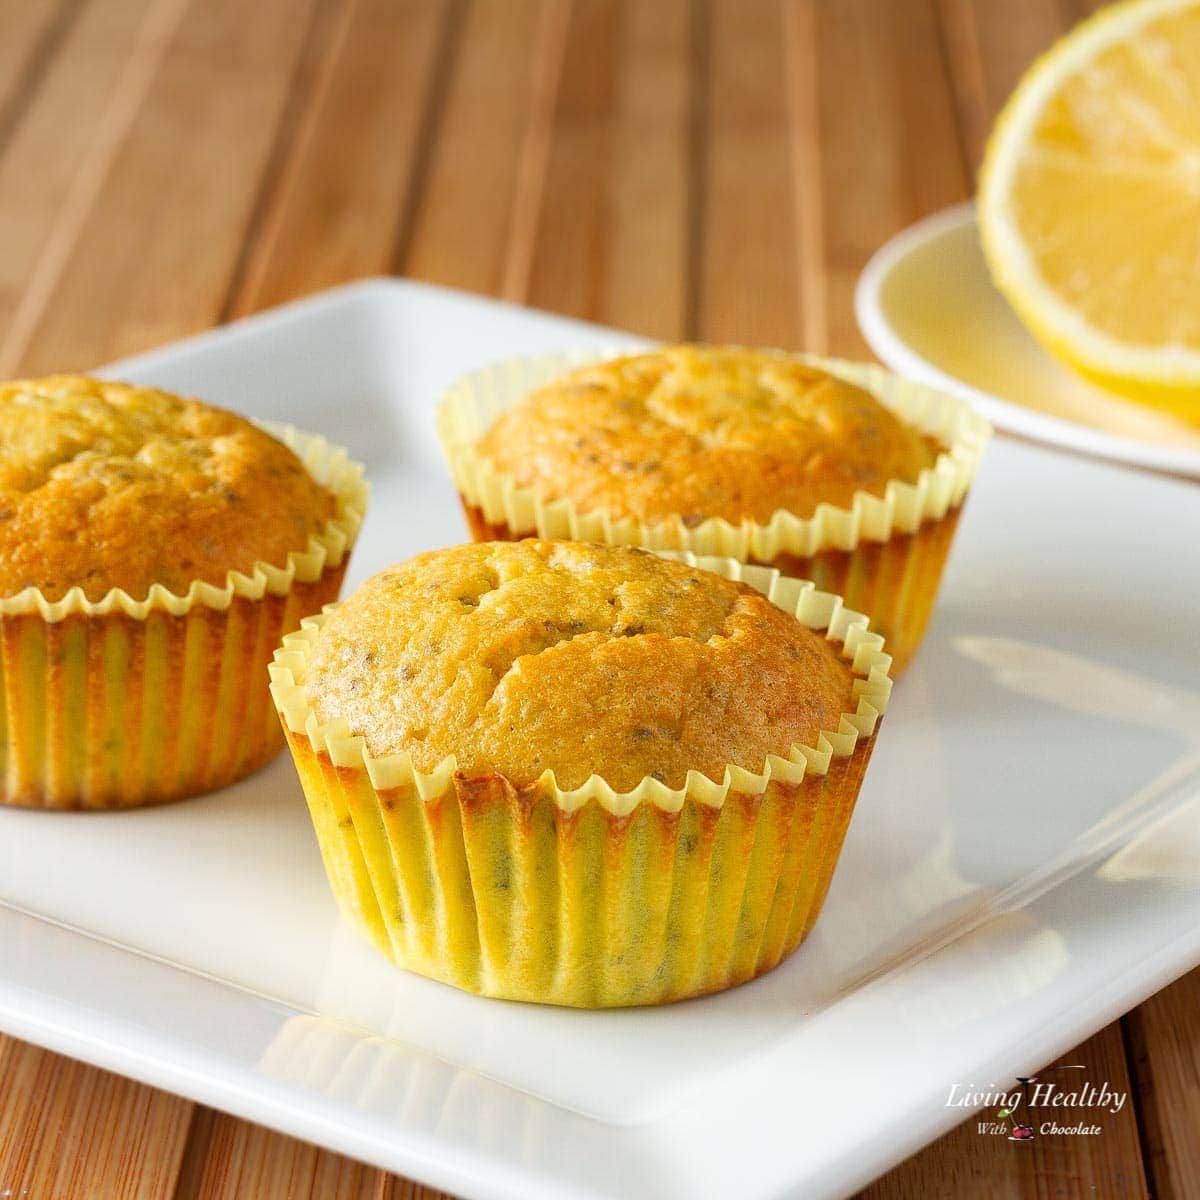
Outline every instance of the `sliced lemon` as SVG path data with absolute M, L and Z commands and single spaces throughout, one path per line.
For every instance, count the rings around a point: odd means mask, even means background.
M 985 253 L 995 281 L 1041 344 L 1084 374 L 1115 391 L 1200 423 L 1200 2 L 1196 0 L 1131 0 L 1102 10 L 1072 31 L 1031 67 L 1004 108 L 989 141 L 980 183 L 979 218 Z

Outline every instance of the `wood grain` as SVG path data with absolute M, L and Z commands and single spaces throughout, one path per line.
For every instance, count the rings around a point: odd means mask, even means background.
M 973 177 L 981 162 L 986 139 L 998 111 L 1036 55 L 1067 30 L 1066 13 L 1058 0 L 1014 0 L 1001 6 L 989 0 L 938 0 L 947 67 L 954 90 L 954 101 L 966 163 Z
M 1150 1177 L 1157 1200 L 1191 1200 L 1200 1195 L 1200 969 L 1157 994 L 1123 1019 L 1132 1075 L 1136 1081 L 1147 1147 Z
M 515 270 L 508 263 L 526 258 L 524 227 L 538 218 L 546 136 L 542 127 L 551 122 L 569 7 L 563 0 L 517 0 L 502 6 L 484 2 L 471 3 L 462 20 L 449 71 L 437 135 L 430 150 L 428 172 L 397 267 L 404 274 L 427 281 L 492 294 L 508 293 L 507 279 Z
M 664 337 L 679 337 L 685 317 L 687 204 L 688 54 L 689 27 L 685 5 L 675 0 L 653 5 L 607 0 L 577 0 L 572 14 L 554 115 L 554 138 L 546 164 L 546 178 L 536 226 L 520 232 L 531 243 L 523 279 L 519 260 L 512 266 L 506 292 L 539 306 Z
M 272 149 L 272 135 L 284 109 L 314 0 L 155 0 L 145 28 L 152 30 L 121 67 L 121 85 L 97 136 L 104 149 L 58 214 L 60 241 L 55 244 L 55 266 L 38 290 L 35 313 L 7 353 L 27 370 L 39 372 L 101 363 L 210 325 L 219 317 Z M 125 109 L 131 92 L 144 97 L 131 118 Z M 61 243 L 69 243 L 69 254 L 58 264 Z
M 184 1150 L 191 1106 L 188 1102 L 119 1077 L 8 1039 L 0 1039 L 0 1195 L 52 1200 L 165 1200 L 172 1196 Z
M 187 1159 L 181 1171 L 173 1200 L 292 1200 L 379 1200 L 388 1195 L 389 1179 L 375 1169 L 251 1124 L 205 1109 L 198 1109 L 192 1126 Z M 439 1194 L 422 1189 L 413 1200 L 435 1200 Z
M 700 181 L 702 185 L 695 268 L 694 332 L 703 339 L 792 347 L 798 344 L 801 330 L 797 284 L 797 241 L 792 194 L 792 164 L 786 152 L 789 114 L 787 86 L 780 53 L 784 34 L 783 7 L 771 4 L 744 5 L 738 0 L 711 0 L 706 44 Z
M 56 3 L 31 4 L 24 0 L 4 0 L 0 5 L 0 28 L 5 32 L 0 42 L 0 146 L 6 141 L 22 117 L 29 98 L 38 89 L 45 69 L 55 58 L 62 38 L 73 22 L 78 10 L 77 0 L 60 0 Z
M 328 26 L 312 46 L 316 62 L 306 83 L 307 96 L 258 235 L 252 239 L 244 276 L 230 310 L 237 315 L 350 279 L 388 271 L 418 176 L 419 151 L 442 58 L 441 43 L 455 7 L 446 0 L 430 0 L 399 5 L 390 0 L 343 0 L 327 6 Z
M 551 143 L 555 135 L 559 90 L 562 79 L 568 32 L 575 9 L 570 0 L 547 0 L 542 4 L 532 48 L 528 110 L 517 158 L 504 272 L 500 294 L 505 299 L 519 303 L 527 298 L 533 250 L 541 219 Z
M 127 76 L 132 65 L 142 64 L 140 79 L 160 52 L 164 27 L 174 12 L 166 0 L 113 0 L 72 9 L 55 43 L 52 56 L 26 77 L 27 90 L 20 92 L 20 112 L 11 105 L 12 123 L 0 148 L 0 300 L 0 370 L 8 375 L 18 368 L 34 326 L 48 304 L 96 190 L 96 179 L 104 172 L 116 138 L 133 118 L 129 108 Z M 9 46 L 10 64 L 15 67 L 15 50 Z M 23 4 L 26 14 L 40 6 Z
M 670 0 L 405 0 L 56 0 L 41 4 L 0 0 L 0 359 L 8 372 L 90 365 L 358 275 L 397 271 L 671 338 L 693 336 L 863 353 L 850 302 L 857 273 L 877 245 L 909 221 L 968 194 L 994 112 L 1031 58 L 1093 4 L 1093 0 Z M 440 1194 L 311 1146 L 7 1039 L 0 1039 L 0 1187 L 58 1200 L 267 1198 L 435 1200 Z M 964 1125 L 868 1189 L 867 1197 L 1131 1197 L 1200 1195 L 1200 975 L 1195 972 L 1064 1058 L 1087 1065 L 1089 1078 L 1135 1088 L 1138 1109 L 1102 1119 L 1102 1136 L 1013 1145 Z
M 968 176 L 963 164 L 937 22 L 931 5 L 923 0 L 905 0 L 888 6 L 860 0 L 832 5 L 815 4 L 813 43 L 819 78 L 819 141 L 824 191 L 823 251 L 830 348 L 840 354 L 863 357 L 868 354 L 854 318 L 853 291 L 864 263 L 883 242 L 920 216 L 965 198 L 969 192 Z

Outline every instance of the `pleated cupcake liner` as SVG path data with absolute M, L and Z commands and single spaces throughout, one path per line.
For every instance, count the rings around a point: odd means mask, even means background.
M 932 467 L 923 470 L 916 481 L 889 480 L 881 497 L 859 490 L 848 508 L 823 503 L 806 519 L 780 508 L 764 523 L 711 518 L 691 527 L 682 513 L 651 522 L 612 518 L 603 510 L 583 512 L 568 500 L 545 500 L 537 489 L 523 487 L 479 453 L 475 445 L 502 412 L 531 392 L 574 368 L 612 356 L 592 350 L 502 362 L 462 378 L 443 396 L 436 428 L 475 540 L 512 540 L 533 535 L 734 557 L 743 562 L 767 565 L 839 593 L 852 608 L 868 613 L 894 655 L 894 675 L 903 669 L 915 651 L 932 610 L 940 578 L 962 507 L 991 433 L 991 426 L 961 401 L 873 366 L 808 355 L 791 356 L 867 391 L 902 420 L 945 446 Z
M 855 674 L 854 707 L 810 746 L 795 745 L 786 757 L 770 755 L 758 774 L 729 763 L 719 783 L 694 770 L 677 790 L 647 776 L 631 792 L 617 793 L 598 775 L 573 791 L 560 788 L 552 772 L 523 787 L 498 774 L 466 779 L 450 757 L 428 773 L 416 769 L 407 753 L 376 759 L 342 721 L 319 723 L 303 691 L 309 654 L 329 611 L 286 638 L 271 667 L 272 691 L 307 800 L 332 890 L 344 914 L 383 954 L 407 969 L 482 995 L 583 1007 L 655 1004 L 728 988 L 770 970 L 791 953 L 811 929 L 824 902 L 891 687 L 883 640 L 835 596 L 769 569 L 686 554 L 688 563 L 753 585 L 804 623 L 839 643 Z
M 337 510 L 303 551 L 293 552 L 283 566 L 259 562 L 247 573 L 230 571 L 223 588 L 197 580 L 181 595 L 156 584 L 141 601 L 116 588 L 99 601 L 90 601 L 78 586 L 53 603 L 35 587 L 0 602 L 0 803 L 52 809 L 114 809 L 175 800 L 224 786 L 260 767 L 284 744 L 263 680 L 263 669 L 283 636 L 337 597 L 365 509 L 367 490 L 361 466 L 323 439 L 282 425 L 268 430 L 295 451 L 315 479 L 337 496 Z

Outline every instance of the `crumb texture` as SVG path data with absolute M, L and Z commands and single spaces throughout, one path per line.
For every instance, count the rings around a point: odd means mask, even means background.
M 529 540 L 465 545 L 420 555 L 369 580 L 326 621 L 313 648 L 305 680 L 306 695 L 322 723 L 343 717 L 376 757 L 408 750 L 419 770 L 430 770 L 452 753 L 467 777 L 499 772 L 517 784 L 530 784 L 550 768 L 563 788 L 575 788 L 597 774 L 619 791 L 630 791 L 649 775 L 678 788 L 692 768 L 719 782 L 729 761 L 759 772 L 768 753 L 786 754 L 795 743 L 813 744 L 820 729 L 836 729 L 840 713 L 852 708 L 852 673 L 833 645 L 747 586 L 636 549 Z
M 680 515 L 691 525 L 711 517 L 765 523 L 780 508 L 807 519 L 821 502 L 847 507 L 858 489 L 882 496 L 889 479 L 912 481 L 936 460 L 938 444 L 904 423 L 865 391 L 779 353 L 728 348 L 676 346 L 578 369 L 506 409 L 476 445 L 477 451 L 498 469 L 551 500 L 567 499 L 582 511 L 606 510 L 612 517 L 654 520 Z
M 35 585 L 53 602 L 77 584 L 93 602 L 117 587 L 142 600 L 155 582 L 181 594 L 197 580 L 223 587 L 229 570 L 249 572 L 259 560 L 281 567 L 336 513 L 336 497 L 318 484 L 291 450 L 244 418 L 225 410 L 151 389 L 75 376 L 58 376 L 0 385 L 0 596 L 10 596 Z

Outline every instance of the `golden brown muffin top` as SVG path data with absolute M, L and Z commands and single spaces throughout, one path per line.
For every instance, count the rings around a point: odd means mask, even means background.
M 747 519 L 765 524 L 779 508 L 806 519 L 822 501 L 846 508 L 859 489 L 881 496 L 889 479 L 913 481 L 936 460 L 938 447 L 863 390 L 785 355 L 765 351 L 682 345 L 583 367 L 528 395 L 500 415 L 475 447 L 482 457 L 522 486 L 538 489 L 546 500 L 569 500 L 582 512 L 605 510 L 613 517 L 655 521 L 678 514 L 691 526 L 716 516 L 735 524 Z
M 835 647 L 749 586 L 639 550 L 569 542 L 528 540 L 464 545 L 423 554 L 372 577 L 330 615 L 314 641 L 304 681 L 305 695 L 322 724 L 342 717 L 376 758 L 408 750 L 417 770 L 430 771 L 452 753 L 465 777 L 500 773 L 519 786 L 532 783 L 550 768 L 563 789 L 577 788 L 596 773 L 620 793 L 632 790 L 648 775 L 678 789 L 692 768 L 721 783 L 727 762 L 760 773 L 769 752 L 785 756 L 794 744 L 814 744 L 821 729 L 837 729 L 841 712 L 853 711 L 852 672 Z
M 247 420 L 225 410 L 151 389 L 65 375 L 0 384 L 0 598 L 36 586 L 53 602 L 78 584 L 91 602 L 100 600 L 115 587 L 139 601 L 155 582 L 183 594 L 194 580 L 224 586 L 230 569 L 248 573 L 259 560 L 281 568 L 336 511 L 335 497 L 315 481 L 291 450 Z

